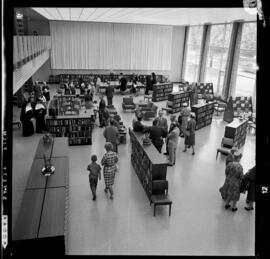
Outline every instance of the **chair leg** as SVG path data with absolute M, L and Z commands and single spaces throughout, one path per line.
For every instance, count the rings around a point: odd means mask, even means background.
M 171 216 L 171 203 L 169 206 L 169 216 Z
M 218 156 L 219 151 L 217 151 L 216 156 L 216 161 Z

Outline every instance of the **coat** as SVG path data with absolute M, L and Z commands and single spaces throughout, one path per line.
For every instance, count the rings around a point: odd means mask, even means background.
M 164 139 L 167 135 L 167 133 L 163 128 L 155 126 L 151 126 L 151 127 L 145 129 L 145 132 L 149 133 L 151 141 L 152 141 L 153 145 L 158 146 L 162 146 L 163 144 L 163 137 Z
M 111 97 L 113 97 L 114 90 L 114 86 L 113 85 L 109 85 L 106 89 L 106 96 L 110 98 Z
M 180 131 L 178 127 L 176 127 L 168 134 L 167 139 L 168 137 L 168 148 L 177 148 L 178 142 Z
M 192 146 L 196 145 L 195 144 L 195 135 L 196 123 L 195 119 L 192 119 L 188 121 L 186 131 L 187 134 L 185 136 L 185 145 Z
M 243 169 L 242 165 L 238 162 L 232 162 L 227 165 L 225 172 L 226 176 L 226 177 L 225 181 L 223 185 L 219 190 L 223 199 L 236 202 L 239 200 L 240 196 L 240 190 L 241 182 L 243 175 Z
M 111 126 L 107 126 L 104 131 L 103 134 L 106 140 L 106 142 L 111 142 L 113 144 L 118 144 L 119 140 L 119 132 L 117 128 L 117 127 L 110 125 Z
M 167 119 L 163 117 L 156 117 L 158 118 L 154 119 L 158 121 L 157 126 L 162 128 L 166 131 L 168 131 L 168 128 Z
M 20 121 L 22 122 L 22 127 L 23 133 L 22 131 L 23 136 L 29 136 L 34 134 L 34 128 L 33 123 L 31 120 L 33 117 L 33 113 L 32 108 L 30 103 L 27 104 L 25 101 L 22 106 L 20 117 Z
M 248 193 L 247 194 L 247 200 L 253 202 L 255 201 L 255 193 L 256 189 L 255 189 L 256 171 L 256 166 L 255 166 L 247 172 L 243 177 L 242 181 L 245 183 L 246 189 Z

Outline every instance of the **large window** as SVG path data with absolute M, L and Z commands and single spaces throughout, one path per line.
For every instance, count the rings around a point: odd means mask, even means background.
M 184 79 L 189 82 L 197 82 L 198 80 L 199 65 L 200 59 L 200 55 L 201 45 L 203 30 L 203 26 L 195 26 L 189 28 L 189 32 L 187 48 L 187 52 L 185 68 Z
M 210 40 L 208 51 L 206 64 L 205 79 L 204 81 L 208 83 L 213 83 L 213 89 L 215 94 L 221 95 L 223 87 L 227 59 L 229 47 L 232 28 L 232 24 L 224 24 L 220 25 L 214 25 L 211 27 Z
M 237 96 L 252 96 L 254 97 L 256 89 L 256 47 L 257 29 L 257 25 L 254 21 L 253 23 L 244 23 L 243 28 L 240 49 L 240 54 L 238 64 L 235 92 L 234 95 Z

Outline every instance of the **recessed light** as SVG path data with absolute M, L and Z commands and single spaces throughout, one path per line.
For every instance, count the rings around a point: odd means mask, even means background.
M 16 14 L 16 19 L 23 19 L 23 14 L 19 11 L 17 11 Z

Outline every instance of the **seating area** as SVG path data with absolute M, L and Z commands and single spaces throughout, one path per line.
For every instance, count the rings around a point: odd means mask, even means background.
M 144 120 L 148 120 L 150 118 L 156 117 L 157 115 L 158 106 L 156 105 L 152 102 L 143 102 L 138 104 L 138 108 L 137 109 L 142 113 L 143 117 Z

